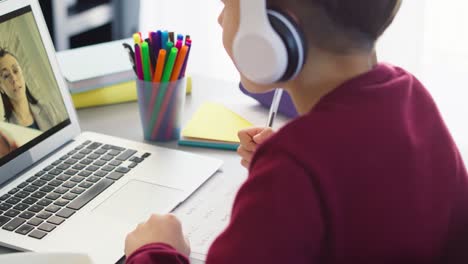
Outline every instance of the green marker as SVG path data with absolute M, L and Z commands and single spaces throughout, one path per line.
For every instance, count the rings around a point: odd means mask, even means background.
M 166 63 L 167 63 L 169 56 L 173 47 L 174 47 L 174 43 L 169 41 L 168 41 L 165 46 L 167 56 L 166 57 Z
M 160 115 L 160 109 L 168 87 L 170 78 L 172 73 L 178 52 L 177 48 L 173 47 L 170 52 L 167 60 L 161 81 L 160 88 L 151 119 L 150 127 L 150 131 L 152 131 L 152 138 L 157 138 L 157 131 L 155 126 L 159 115 Z
M 142 53 L 143 68 L 144 80 L 146 81 L 150 81 L 152 80 L 151 75 L 150 56 L 149 47 L 147 42 L 143 42 L 141 45 Z
M 178 51 L 178 49 L 174 47 L 170 49 L 170 52 L 166 63 L 161 82 L 168 82 L 170 79 L 173 69 L 177 57 Z

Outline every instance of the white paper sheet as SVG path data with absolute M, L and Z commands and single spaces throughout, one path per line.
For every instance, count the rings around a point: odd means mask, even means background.
M 209 248 L 219 234 L 225 229 L 229 222 L 233 203 L 236 194 L 239 188 L 246 176 L 242 177 L 231 177 L 223 173 L 218 173 L 209 180 L 194 196 L 184 203 L 174 212 L 182 222 L 183 232 L 189 239 L 192 252 L 191 258 L 204 260 L 208 252 Z

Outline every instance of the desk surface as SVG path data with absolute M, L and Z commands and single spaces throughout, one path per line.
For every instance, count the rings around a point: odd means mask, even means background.
M 198 190 L 180 207 L 175 212 L 183 222 L 184 232 L 191 233 L 194 225 L 200 225 L 201 219 L 194 219 L 193 215 L 188 215 L 195 209 L 194 207 L 203 202 L 217 201 L 217 203 L 207 205 L 215 207 L 224 207 L 224 211 L 229 212 L 237 189 L 247 176 L 247 172 L 240 164 L 240 160 L 235 151 L 229 151 L 178 146 L 175 142 L 157 144 L 161 146 L 201 154 L 220 159 L 224 161 L 221 171 L 216 174 Z M 260 106 L 257 102 L 241 93 L 237 87 L 237 83 L 222 81 L 200 76 L 194 76 L 192 94 L 187 96 L 183 120 L 184 125 L 202 103 L 208 101 L 222 103 L 229 108 L 244 117 L 257 126 L 264 126 L 267 119 L 268 110 Z M 137 103 L 127 103 L 115 105 L 78 110 L 80 124 L 83 131 L 92 131 L 146 143 L 153 144 L 144 140 L 139 115 Z M 204 259 L 202 255 L 196 253 L 208 248 L 214 233 L 219 233 L 219 228 L 214 230 L 209 227 L 209 222 L 200 228 L 205 230 L 204 234 L 207 238 L 191 245 L 195 257 Z M 276 124 L 280 126 L 288 119 L 278 114 Z M 0 247 L 0 253 L 13 252 L 8 249 Z M 229 218 L 229 214 L 220 217 L 226 219 L 226 225 Z M 222 189 L 216 193 L 212 191 Z

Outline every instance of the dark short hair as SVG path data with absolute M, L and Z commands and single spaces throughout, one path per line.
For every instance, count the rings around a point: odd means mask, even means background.
M 373 49 L 376 41 L 392 22 L 400 6 L 402 0 L 268 0 L 271 7 L 291 12 L 293 16 L 297 18 L 303 32 L 306 36 L 309 43 L 321 49 L 337 53 L 347 53 L 358 50 L 369 50 Z
M 3 105 L 5 112 L 4 118 L 8 121 L 11 117 L 13 113 L 13 106 L 9 98 L 6 94 L 0 92 L 3 104 Z M 38 103 L 38 101 L 31 93 L 26 83 L 26 96 L 29 103 L 34 105 Z M 0 47 L 0 58 L 2 58 L 7 55 L 9 55 L 17 59 L 17 58 L 13 53 L 9 52 L 6 48 Z

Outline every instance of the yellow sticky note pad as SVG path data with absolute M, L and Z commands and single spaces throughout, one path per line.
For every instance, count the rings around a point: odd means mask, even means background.
M 238 131 L 253 126 L 253 124 L 225 107 L 221 104 L 213 103 L 204 103 L 196 112 L 183 130 L 182 132 L 182 136 L 188 138 L 194 138 L 212 140 L 236 143 L 240 143 L 237 135 Z

